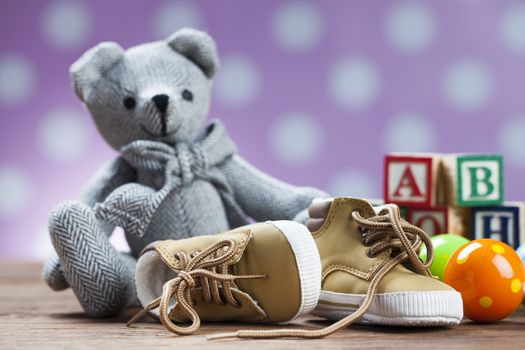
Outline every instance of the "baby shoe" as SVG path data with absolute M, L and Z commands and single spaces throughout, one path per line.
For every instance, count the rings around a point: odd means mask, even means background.
M 449 286 L 432 277 L 428 271 L 433 255 L 432 243 L 426 233 L 419 228 L 401 219 L 399 209 L 395 204 L 384 205 L 374 209 L 367 201 L 353 198 L 337 198 L 330 202 L 325 202 L 326 212 L 321 215 L 312 215 L 308 226 L 320 226 L 312 234 L 320 254 L 322 267 L 322 283 L 320 299 L 313 313 L 337 321 L 326 328 L 312 329 L 241 330 L 237 332 L 212 337 L 270 338 L 281 337 L 319 338 L 329 335 L 357 321 L 382 325 L 415 326 L 446 326 L 458 324 L 464 315 L 461 295 Z M 417 251 L 422 243 L 426 245 L 428 254 L 427 262 L 423 262 L 418 258 Z M 317 211 L 314 203 L 309 212 Z
M 168 330 L 180 335 L 192 334 L 199 329 L 201 321 L 223 321 L 232 320 L 244 322 L 285 323 L 299 316 L 310 312 L 315 308 L 320 294 L 321 276 L 320 258 L 313 238 L 305 226 L 291 221 L 276 221 L 249 225 L 216 235 L 201 236 L 180 240 L 157 241 L 145 248 L 137 262 L 136 271 L 136 286 L 138 298 L 144 308 L 129 321 L 129 325 L 148 313 L 157 317 Z M 190 322 L 189 326 L 180 323 Z
M 446 326 L 458 324 L 463 316 L 463 307 L 461 295 L 451 287 L 432 277 L 428 271 L 431 261 L 423 262 L 418 258 L 417 251 L 423 242 L 427 247 L 428 251 L 432 251 L 432 244 L 426 233 L 419 228 L 401 219 L 398 205 L 390 204 L 373 208 L 367 201 L 353 198 L 336 198 L 331 204 L 323 225 L 312 233 L 321 256 L 322 266 L 322 289 L 319 302 L 314 314 L 334 320 L 350 317 L 363 323 L 402 326 Z

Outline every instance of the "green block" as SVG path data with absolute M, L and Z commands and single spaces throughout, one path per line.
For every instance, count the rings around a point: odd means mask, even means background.
M 457 198 L 458 206 L 464 207 L 471 206 L 502 205 L 504 200 L 503 189 L 503 157 L 500 155 L 463 155 L 457 157 Z

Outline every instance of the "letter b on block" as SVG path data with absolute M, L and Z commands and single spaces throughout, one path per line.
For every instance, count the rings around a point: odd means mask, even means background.
M 503 203 L 503 164 L 501 156 L 493 155 L 466 155 L 457 157 L 457 199 L 459 206 L 470 206 L 499 205 Z

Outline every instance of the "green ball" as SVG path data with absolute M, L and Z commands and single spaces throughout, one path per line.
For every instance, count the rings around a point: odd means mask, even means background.
M 433 275 L 437 276 L 443 282 L 445 269 L 449 259 L 460 247 L 470 241 L 462 236 L 451 234 L 442 234 L 431 237 L 434 250 L 434 258 L 429 270 Z M 427 255 L 427 251 L 426 246 L 423 245 L 419 255 L 422 261 L 426 261 Z

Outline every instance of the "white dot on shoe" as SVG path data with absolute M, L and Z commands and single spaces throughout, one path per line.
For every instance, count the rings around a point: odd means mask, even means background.
M 375 181 L 371 175 L 365 171 L 360 169 L 344 169 L 336 174 L 329 182 L 327 187 L 328 193 L 336 197 L 341 196 L 348 196 L 364 198 L 380 198 L 381 183 Z
M 18 215 L 26 209 L 34 196 L 34 187 L 32 179 L 25 170 L 16 165 L 0 164 L 0 216 L 9 218 Z
M 500 24 L 500 32 L 503 44 L 511 51 L 525 56 L 525 4 L 521 3 L 515 3 L 510 5 L 503 11 Z
M 51 160 L 59 162 L 66 162 L 74 159 L 86 151 L 88 143 L 88 138 L 86 125 L 82 117 L 76 111 L 64 108 L 60 108 L 52 111 L 47 114 L 39 126 L 38 135 L 39 146 L 41 151 Z
M 60 49 L 70 49 L 78 47 L 86 41 L 90 34 L 93 26 L 91 15 L 89 11 L 82 2 L 76 1 L 68 1 L 60 0 L 50 3 L 44 12 L 42 20 L 42 28 L 44 37 L 51 45 Z
M 512 164 L 525 169 L 525 116 L 510 120 L 501 125 L 501 129 L 499 130 L 498 139 L 499 148 L 504 155 L 506 160 L 508 159 Z
M 324 32 L 324 21 L 322 16 L 313 4 L 308 2 L 291 1 L 283 4 L 277 8 L 272 21 L 272 32 L 275 40 L 280 47 L 287 52 L 296 53 L 301 53 L 312 50 L 319 42 Z
M 164 1 L 154 12 L 152 21 L 153 25 L 153 34 L 155 38 L 160 39 L 166 38 L 178 30 L 185 27 L 189 27 L 198 29 L 202 27 L 204 22 L 200 10 L 191 1 Z
M 380 75 L 376 67 L 367 59 L 355 57 L 345 57 L 336 63 L 329 72 L 328 79 L 328 91 L 333 101 L 343 108 L 351 110 L 363 110 L 370 106 L 376 99 L 379 93 L 381 83 L 380 79 Z
M 429 47 L 436 35 L 436 23 L 433 12 L 425 5 L 419 2 L 409 1 L 397 4 L 388 14 L 386 18 L 385 25 L 386 37 L 389 44 L 397 50 L 404 53 L 419 53 Z
M 224 106 L 230 108 L 241 108 L 251 103 L 257 96 L 261 87 L 261 74 L 258 67 L 249 59 L 243 56 L 229 56 L 222 59 L 222 66 L 214 82 L 214 92 L 219 103 Z
M 437 137 L 434 126 L 422 115 L 415 113 L 402 113 L 389 120 L 385 128 L 384 143 L 385 152 L 430 152 L 435 150 Z
M 492 93 L 493 87 L 493 81 L 491 73 L 485 65 L 477 60 L 469 59 L 464 59 L 456 62 L 449 67 L 446 71 L 443 80 L 443 92 L 445 100 L 453 107 L 461 111 L 468 112 L 477 110 L 487 103 Z
M 10 54 L 2 54 L 0 57 L 0 105 L 18 105 L 26 101 L 34 91 L 36 83 L 36 76 L 35 69 L 31 63 L 23 56 L 14 53 Z
M 299 167 L 313 162 L 320 153 L 324 137 L 321 126 L 312 116 L 299 112 L 290 112 L 280 116 L 274 123 L 271 128 L 269 134 L 269 143 L 270 149 L 274 155 L 280 162 L 293 167 Z

